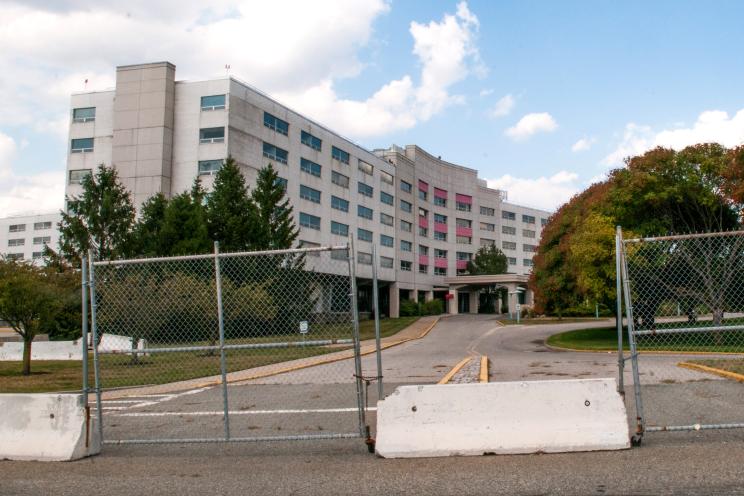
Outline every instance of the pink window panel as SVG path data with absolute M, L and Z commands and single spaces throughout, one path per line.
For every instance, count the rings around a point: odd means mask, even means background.
M 419 226 L 423 228 L 428 228 L 428 222 L 427 218 L 423 216 L 419 216 Z
M 461 236 L 473 237 L 472 236 L 472 228 L 464 227 L 458 227 L 460 226 L 456 227 L 456 235 Z
M 442 189 L 436 188 L 435 186 L 434 191 L 434 196 L 438 198 L 447 199 L 447 191 Z
M 459 202 L 467 204 L 472 204 L 472 197 L 468 195 L 458 194 L 456 194 L 456 201 Z
M 447 225 L 448 224 L 435 222 L 434 225 L 434 230 L 437 232 L 443 233 L 447 233 L 448 232 Z
M 456 264 L 456 268 L 459 270 L 462 270 L 467 268 L 468 261 L 466 260 L 457 260 Z
M 429 263 L 429 257 L 426 255 L 419 255 L 419 264 L 424 265 L 428 265 Z
M 428 192 L 429 184 L 421 180 L 419 180 L 418 184 L 419 190 L 423 191 Z
M 440 258 L 436 258 L 434 261 L 435 263 L 435 267 L 440 268 L 446 268 L 448 267 L 448 263 L 447 259 Z

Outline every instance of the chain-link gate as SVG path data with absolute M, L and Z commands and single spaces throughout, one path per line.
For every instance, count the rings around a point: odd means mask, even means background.
M 627 335 L 633 374 L 635 407 L 638 421 L 635 441 L 640 442 L 644 432 L 736 428 L 744 427 L 744 385 L 740 382 L 744 377 L 744 232 L 726 232 L 633 239 L 624 239 L 618 227 L 618 276 L 622 281 L 622 295 L 618 293 L 618 310 L 621 296 L 625 300 Z
M 91 320 L 97 416 L 104 443 L 129 443 L 303 440 L 361 437 L 367 435 L 360 352 L 360 342 L 353 246 L 344 246 L 262 252 L 220 253 L 216 244 L 214 254 L 133 260 L 99 261 L 90 264 Z

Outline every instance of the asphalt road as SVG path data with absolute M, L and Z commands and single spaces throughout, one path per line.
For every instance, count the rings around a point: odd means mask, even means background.
M 250 494 L 728 494 L 744 494 L 744 430 L 723 430 L 686 433 L 648 433 L 641 448 L 616 452 L 448 458 L 444 459 L 385 460 L 369 455 L 361 439 L 267 443 L 106 446 L 103 455 L 73 463 L 51 464 L 0 461 L 0 495 L 21 494 Z M 467 354 L 486 354 L 491 360 L 491 381 L 616 376 L 616 356 L 610 354 L 555 352 L 541 344 L 548 334 L 577 325 L 500 327 L 488 317 L 460 316 L 442 320 L 426 338 L 385 350 L 383 370 L 387 393 L 399 384 L 434 383 Z M 244 437 L 317 432 L 354 432 L 356 428 L 355 397 L 352 361 L 341 361 L 230 387 L 231 434 Z M 214 437 L 222 433 L 220 388 L 206 388 L 185 393 L 120 400 L 106 404 L 106 426 L 109 437 Z M 648 357 L 642 383 L 648 383 L 647 410 L 668 412 L 663 421 L 677 422 L 734 417 L 744 411 L 744 385 L 675 367 L 679 357 Z M 363 359 L 365 375 L 375 375 L 373 355 Z M 376 386 L 370 387 L 370 404 L 374 404 Z M 632 394 L 628 394 L 629 410 L 632 417 Z M 370 423 L 374 424 L 374 412 L 370 412 Z

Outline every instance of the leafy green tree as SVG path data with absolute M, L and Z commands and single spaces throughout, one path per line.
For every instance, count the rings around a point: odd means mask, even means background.
M 256 207 L 249 195 L 245 180 L 236 162 L 232 157 L 228 157 L 216 175 L 213 190 L 206 202 L 207 225 L 211 239 L 219 241 L 221 250 L 226 251 L 243 251 L 253 248 L 258 238 L 256 226 Z
M 91 246 L 91 242 L 95 244 L 97 256 L 101 259 L 119 258 L 127 255 L 135 216 L 135 211 L 129 193 L 119 181 L 116 169 L 101 164 L 94 174 L 87 175 L 82 182 L 83 193 L 78 197 L 67 198 L 67 212 L 61 211 L 62 219 L 59 224 L 60 234 L 60 250 L 66 258 L 79 264 L 82 254 L 86 253 Z
M 467 272 L 472 275 L 499 274 L 503 274 L 507 272 L 508 268 L 508 261 L 506 255 L 498 248 L 492 244 L 481 247 L 476 253 L 472 261 L 468 262 L 467 267 Z
M 273 167 L 271 163 L 259 171 L 256 185 L 251 194 L 251 198 L 256 207 L 257 221 L 257 234 L 254 244 L 255 248 L 261 250 L 290 249 L 300 233 L 293 220 L 293 210 L 287 197 L 284 186 L 278 181 L 279 177 L 277 172 Z
M 165 216 L 169 201 L 161 191 L 144 202 L 142 206 L 139 219 L 134 228 L 134 252 L 140 256 L 160 256 L 164 255 L 166 251 L 162 245 L 163 238 L 162 231 L 165 220 Z
M 187 255 L 209 253 L 213 248 L 213 244 L 209 237 L 207 219 L 207 211 L 204 204 L 205 194 L 198 177 L 194 181 L 191 191 L 182 193 L 175 196 L 169 201 L 163 214 L 162 224 L 160 231 L 158 254 L 165 256 Z
M 45 245 L 42 254 L 44 265 L 41 269 L 50 283 L 55 289 L 55 294 L 57 298 L 57 303 L 41 322 L 40 330 L 42 334 L 47 334 L 50 340 L 76 340 L 82 336 L 81 322 L 82 318 L 81 299 L 82 284 L 80 271 L 74 267 L 65 259 Z

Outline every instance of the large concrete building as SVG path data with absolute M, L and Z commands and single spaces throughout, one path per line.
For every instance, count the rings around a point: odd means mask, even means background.
M 31 261 L 36 264 L 40 263 L 44 246 L 48 245 L 53 249 L 57 249 L 59 238 L 58 222 L 62 219 L 59 212 L 0 218 L 0 254 L 13 259 Z
M 371 244 L 376 243 L 379 260 L 378 275 L 382 285 L 381 306 L 384 313 L 396 316 L 400 298 L 426 300 L 442 297 L 451 313 L 476 311 L 478 286 L 458 278 L 481 245 L 495 244 L 505 251 L 513 277 L 502 283 L 513 290 L 524 285 L 541 232 L 550 213 L 507 203 L 505 192 L 489 188 L 475 170 L 441 160 L 414 145 L 370 151 L 285 106 L 233 77 L 202 81 L 176 81 L 174 65 L 166 62 L 118 67 L 114 90 L 73 94 L 71 102 L 70 144 L 67 165 L 67 196 L 80 193 L 79 180 L 101 163 L 114 165 L 137 205 L 159 191 L 168 196 L 189 189 L 195 177 L 200 175 L 207 190 L 211 188 L 214 175 L 228 155 L 235 158 L 250 185 L 260 169 L 270 162 L 279 171 L 294 209 L 302 246 L 337 245 L 355 236 L 359 277 L 371 278 Z

